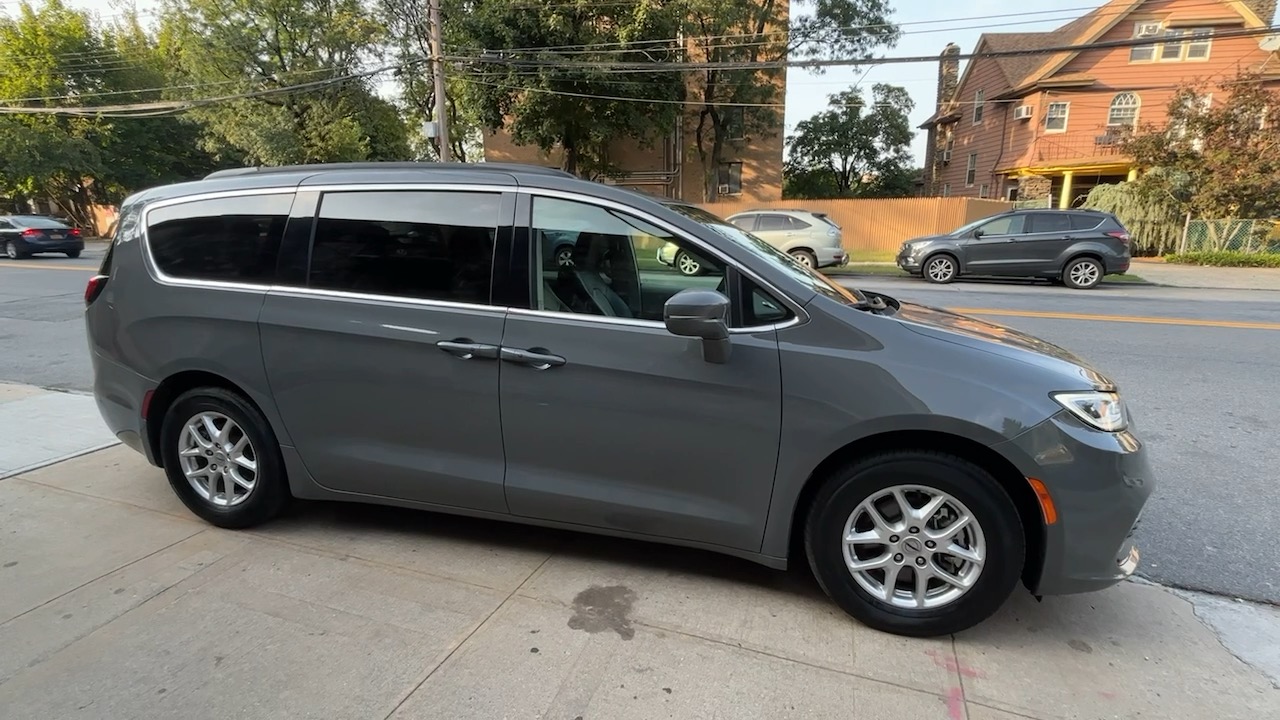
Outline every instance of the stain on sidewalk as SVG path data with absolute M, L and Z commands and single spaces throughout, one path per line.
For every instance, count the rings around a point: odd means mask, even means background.
M 568 622 L 568 627 L 594 634 L 609 631 L 615 632 L 624 640 L 632 640 L 635 634 L 630 617 L 635 599 L 635 592 L 624 586 L 591 586 L 576 595 L 573 602 L 573 614 Z

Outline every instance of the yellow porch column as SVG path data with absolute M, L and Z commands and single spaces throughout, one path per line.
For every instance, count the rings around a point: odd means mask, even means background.
M 1136 181 L 1138 176 L 1138 169 L 1135 167 L 1131 167 L 1128 172 L 1127 177 L 1127 181 L 1132 182 Z
M 1063 172 L 1063 180 L 1058 207 L 1064 209 L 1070 207 L 1071 197 L 1072 197 L 1073 171 L 1069 170 Z

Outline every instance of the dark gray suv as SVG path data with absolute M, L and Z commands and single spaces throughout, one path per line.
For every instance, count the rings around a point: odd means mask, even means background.
M 195 515 L 232 529 L 268 521 L 292 498 L 382 503 L 670 543 L 734 555 L 776 568 L 806 562 L 835 603 L 870 626 L 910 636 L 964 630 L 995 612 L 1020 580 L 1036 595 L 1104 589 L 1133 573 L 1139 558 L 1131 535 L 1154 484 L 1151 469 L 1114 382 L 1063 349 L 1001 326 L 833 283 L 768 244 L 703 210 L 539 168 L 502 165 L 375 164 L 223 171 L 201 181 L 152 189 L 127 198 L 110 252 L 86 289 L 86 320 L 99 408 L 114 434 L 165 470 L 174 491 Z M 653 259 L 668 242 L 697 257 L 707 272 L 689 277 Z M 576 238 L 569 263 L 545 262 L 547 234 Z
M 1060 282 L 1075 289 L 1089 289 L 1097 286 L 1105 275 L 1126 273 L 1130 265 L 1130 234 L 1114 215 L 1098 211 L 1037 209 L 1033 210 L 1014 210 L 978 220 L 947 234 L 912 239 L 903 244 L 897 258 L 899 268 L 935 283 L 948 283 L 963 275 L 1040 278 Z

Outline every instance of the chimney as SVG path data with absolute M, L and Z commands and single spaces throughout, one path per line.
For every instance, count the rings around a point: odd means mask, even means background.
M 1244 4 L 1254 11 L 1260 18 L 1264 24 L 1271 25 L 1274 19 L 1277 7 L 1277 0 L 1244 0 Z
M 953 99 L 958 88 L 959 70 L 959 63 L 958 56 L 961 50 L 959 46 L 954 43 L 949 43 L 944 49 L 940 55 L 938 76 L 937 99 L 937 108 L 940 109 Z

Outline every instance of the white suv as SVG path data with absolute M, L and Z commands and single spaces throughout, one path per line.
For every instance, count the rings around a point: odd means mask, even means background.
M 732 224 L 758 237 L 780 250 L 789 254 L 803 265 L 814 269 L 848 264 L 848 256 L 842 246 L 842 232 L 840 227 L 824 214 L 810 211 L 790 210 L 753 210 L 737 213 L 726 218 Z M 680 251 L 674 244 L 668 243 L 660 249 L 657 256 L 659 261 L 675 268 L 684 275 L 698 275 L 702 273 L 702 263 L 691 255 Z

